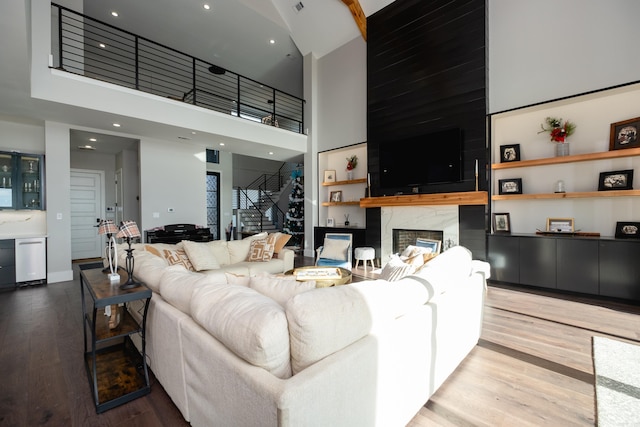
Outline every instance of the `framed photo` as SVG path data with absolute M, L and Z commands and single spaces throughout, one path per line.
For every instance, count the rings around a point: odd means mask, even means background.
M 633 238 L 640 239 L 640 222 L 617 222 L 616 225 L 615 238 Z
M 322 182 L 328 183 L 332 182 L 336 182 L 336 171 L 334 170 L 325 170 L 324 173 L 324 181 Z
M 564 233 L 574 233 L 574 218 L 547 218 L 547 225 L 546 230 L 547 232 Z
M 520 144 L 513 144 L 511 145 L 504 145 L 500 146 L 500 162 L 509 162 L 520 161 Z
M 623 170 L 619 171 L 600 172 L 598 190 L 598 191 L 619 190 L 627 190 L 632 189 L 633 179 L 633 170 Z
M 342 200 L 342 191 L 331 191 L 330 194 L 330 202 L 341 202 Z
M 499 195 L 514 194 L 522 194 L 522 178 L 513 178 L 511 179 L 502 179 L 498 181 L 499 189 Z
M 610 124 L 610 145 L 609 150 L 615 150 L 639 147 L 640 143 L 638 139 L 638 131 L 640 128 L 640 117 Z
M 335 226 L 334 219 L 335 218 L 327 218 L 326 223 L 327 227 L 333 227 Z
M 434 240 L 422 238 L 416 238 L 416 244 L 415 246 L 424 248 L 431 249 L 431 253 L 435 254 L 439 254 L 441 250 L 441 241 L 439 240 Z
M 492 219 L 493 229 L 494 233 L 511 233 L 510 220 L 510 213 L 492 213 Z

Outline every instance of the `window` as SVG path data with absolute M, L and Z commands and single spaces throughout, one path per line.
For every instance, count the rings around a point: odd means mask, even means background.
M 220 174 L 216 172 L 207 172 L 206 182 L 207 200 L 207 225 L 211 232 L 213 240 L 220 240 Z

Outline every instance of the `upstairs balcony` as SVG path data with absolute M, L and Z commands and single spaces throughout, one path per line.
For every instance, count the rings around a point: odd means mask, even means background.
M 297 133 L 303 133 L 304 100 L 194 57 L 71 10 L 63 6 L 51 4 L 53 67 L 60 70 L 175 100 Z

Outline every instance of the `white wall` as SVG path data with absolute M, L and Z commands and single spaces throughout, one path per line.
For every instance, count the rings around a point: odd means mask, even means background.
M 638 21 L 640 14 L 640 3 L 636 0 L 488 0 L 488 64 L 489 112 L 495 112 L 639 80 L 640 55 L 635 54 L 640 36 Z
M 204 148 L 188 144 L 178 144 L 171 142 L 141 138 L 140 143 L 140 196 L 141 214 L 140 223 L 141 231 L 168 224 L 189 223 L 206 227 L 206 154 Z M 171 207 L 174 211 L 168 212 Z

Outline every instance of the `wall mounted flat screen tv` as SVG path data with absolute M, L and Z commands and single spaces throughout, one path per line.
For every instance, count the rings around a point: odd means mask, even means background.
M 386 141 L 379 144 L 380 164 L 380 181 L 382 190 L 392 189 L 396 192 L 402 192 L 407 191 L 406 187 L 418 187 L 431 184 L 453 183 L 462 181 L 462 155 L 463 135 L 460 128 L 454 128 L 403 139 Z

